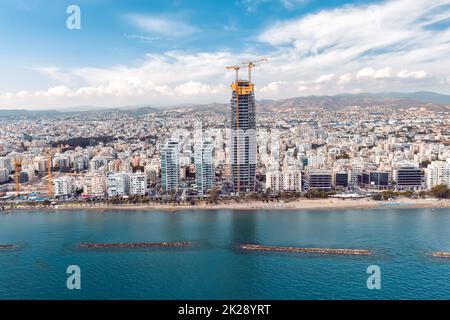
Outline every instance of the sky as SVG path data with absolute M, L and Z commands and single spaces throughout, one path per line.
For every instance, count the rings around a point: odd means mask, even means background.
M 403 92 L 430 91 L 450 94 L 450 0 L 391 0 L 387 1 L 303 0 L 145 0 L 0 0 L 0 109 L 52 109 L 83 106 L 112 107 L 143 105 L 150 106 L 163 106 L 194 103 L 228 102 L 230 98 L 230 85 L 234 78 L 234 72 L 224 68 L 230 65 L 238 65 L 249 60 L 268 58 L 253 70 L 257 99 L 280 99 L 300 96 L 368 92 L 399 91 Z M 73 4 L 80 8 L 80 29 L 69 29 L 66 22 L 71 15 L 66 9 Z M 240 76 L 245 79 L 247 73 L 243 69 Z

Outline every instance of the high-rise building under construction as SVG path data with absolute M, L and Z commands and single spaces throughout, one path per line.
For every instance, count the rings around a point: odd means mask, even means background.
M 256 123 L 254 85 L 249 76 L 249 80 L 239 80 L 238 76 L 232 86 L 231 113 L 231 152 L 230 157 L 231 165 L 232 179 L 234 186 L 235 192 L 248 192 L 255 191 L 256 179 L 257 148 L 256 139 Z M 230 67 L 238 71 L 240 67 Z

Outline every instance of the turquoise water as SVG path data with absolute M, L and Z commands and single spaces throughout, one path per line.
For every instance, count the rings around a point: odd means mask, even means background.
M 0 251 L 0 299 L 286 299 L 450 299 L 450 259 L 433 258 L 428 254 L 435 251 L 450 251 L 450 210 L 410 209 L 387 209 L 383 210 L 325 211 L 189 211 L 176 213 L 154 212 L 107 212 L 103 213 L 81 211 L 59 212 L 19 212 L 0 216 L 0 244 L 14 243 L 19 245 L 18 249 Z M 370 249 L 375 253 L 371 257 L 242 252 L 235 247 L 241 243 L 254 243 L 290 246 Z M 163 241 L 194 241 L 195 248 L 171 249 L 81 250 L 77 245 L 83 242 L 158 242 Z M 82 290 L 72 292 L 66 288 L 67 265 L 80 265 Z M 381 291 L 367 290 L 366 282 L 368 275 L 365 270 L 372 264 L 381 267 Z

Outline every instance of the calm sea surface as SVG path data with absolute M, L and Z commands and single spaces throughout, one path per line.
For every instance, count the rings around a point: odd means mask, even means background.
M 0 215 L 0 244 L 18 244 L 18 249 L 0 251 L 0 299 L 321 299 L 450 299 L 450 259 L 433 258 L 429 254 L 435 251 L 450 251 L 450 210 L 412 209 L 388 209 L 382 210 L 322 211 L 189 211 L 176 213 L 131 211 L 110 211 L 101 213 L 92 211 L 42 212 L 17 212 L 7 215 Z M 279 253 L 252 253 L 239 251 L 236 246 L 243 243 L 308 247 L 370 249 L 375 254 L 371 257 L 355 256 L 333 256 Z M 159 242 L 164 241 L 193 241 L 194 248 L 172 249 L 136 249 L 82 250 L 77 245 L 86 242 Z M 71 291 L 66 288 L 66 267 L 77 264 L 81 269 L 81 291 Z M 381 267 L 381 291 L 367 290 L 367 268 L 370 264 Z

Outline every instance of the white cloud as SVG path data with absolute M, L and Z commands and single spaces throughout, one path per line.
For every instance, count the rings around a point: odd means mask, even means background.
M 126 15 L 125 17 L 130 23 L 139 28 L 151 34 L 155 34 L 160 35 L 167 37 L 175 37 L 177 38 L 182 37 L 189 36 L 198 31 L 199 29 L 182 21 L 177 17 L 170 17 L 154 15 Z
M 278 49 L 277 55 L 270 63 L 277 63 L 281 66 L 284 77 L 300 74 L 311 79 L 320 76 L 320 70 L 329 70 L 336 74 L 356 73 L 358 78 L 367 78 L 388 79 L 393 78 L 394 67 L 399 71 L 403 69 L 420 69 L 443 77 L 442 65 L 450 66 L 450 44 L 448 40 L 450 33 L 449 28 L 423 28 L 427 25 L 450 18 L 450 0 L 427 1 L 423 0 L 396 0 L 385 2 L 376 6 L 347 6 L 330 10 L 325 10 L 296 19 L 281 21 L 273 24 L 259 35 L 259 40 Z M 399 91 L 402 83 L 397 83 Z M 351 81 L 345 81 L 350 85 Z
M 240 3 L 245 6 L 247 11 L 250 12 L 251 12 L 255 11 L 258 7 L 259 5 L 270 2 L 272 0 L 241 0 Z
M 392 76 L 392 68 L 388 67 L 387 67 L 380 69 L 375 70 L 375 69 L 369 67 L 365 67 L 359 71 L 357 75 L 357 79 L 366 78 L 371 78 L 380 79 L 391 78 Z
M 28 92 L 24 90 L 21 91 L 20 90 L 17 94 L 17 97 L 22 98 L 22 97 L 26 97 L 28 94 Z
M 331 81 L 334 77 L 336 75 L 332 74 L 325 74 L 327 75 L 322 75 L 315 80 L 314 82 L 317 83 L 323 83 Z
M 47 90 L 44 94 L 44 96 L 49 97 L 70 97 L 73 95 L 73 91 L 67 87 L 63 85 L 60 86 L 52 87 Z
M 351 74 L 350 73 L 346 73 L 346 74 L 341 75 L 339 78 L 338 84 L 342 84 L 340 85 L 346 84 L 352 81 L 352 79 L 353 79 Z
M 271 94 L 278 93 L 282 87 L 287 85 L 287 83 L 283 81 L 277 81 L 275 82 L 271 82 L 269 83 L 265 86 L 258 90 L 262 93 L 265 94 Z
M 68 73 L 63 71 L 62 69 L 58 67 L 54 67 L 50 66 L 51 67 L 41 67 L 33 69 L 44 75 L 51 78 L 63 83 L 68 83 L 72 81 L 73 80 L 72 75 Z
M 297 88 L 297 90 L 301 92 L 309 90 L 309 88 L 307 86 L 303 85 L 299 85 Z
M 387 68 L 380 69 L 375 72 L 374 77 L 374 78 L 378 79 L 391 78 L 392 76 L 392 69 L 389 67 L 385 67 Z
M 249 12 L 253 12 L 257 10 L 259 6 L 264 4 L 271 3 L 278 3 L 283 7 L 287 9 L 293 9 L 304 6 L 305 5 L 310 1 L 308 0 L 241 0 L 238 2 L 247 8 L 245 9 Z
M 222 86 L 216 87 L 212 87 L 212 86 L 193 81 L 188 82 L 180 85 L 175 88 L 175 92 L 180 94 L 183 95 L 199 95 L 210 94 L 214 95 L 216 93 L 221 89 L 222 89 Z
M 256 38 L 264 48 L 269 61 L 255 68 L 254 73 L 258 98 L 283 98 L 303 94 L 333 94 L 342 92 L 393 90 L 399 91 L 428 90 L 448 92 L 448 71 L 450 67 L 450 29 L 443 24 L 438 28 L 432 25 L 450 19 L 450 0 L 391 0 L 375 5 L 344 6 L 336 9 L 324 10 L 293 19 L 275 22 L 262 31 Z M 67 69 L 54 66 L 37 69 L 40 74 L 54 81 L 49 88 L 18 88 L 0 95 L 0 106 L 53 106 L 93 104 L 103 106 L 148 103 L 162 105 L 184 102 L 229 102 L 230 90 L 228 86 L 234 79 L 234 73 L 223 68 L 262 55 L 255 49 L 242 52 L 223 51 L 194 53 L 183 51 L 173 51 L 146 56 L 142 61 L 102 68 L 82 67 Z M 164 17 L 134 16 L 130 21 L 142 30 L 145 37 L 177 37 L 199 31 L 175 17 Z
M 428 74 L 424 71 L 423 70 L 410 72 L 407 70 L 402 70 L 398 73 L 398 77 L 401 78 L 405 79 L 409 78 L 418 79 L 422 79 L 426 77 L 427 75 Z
M 357 77 L 358 79 L 366 77 L 373 77 L 375 75 L 376 71 L 372 68 L 367 67 L 362 69 L 358 72 Z
M 136 34 L 124 34 L 125 37 L 130 39 L 137 40 L 143 42 L 151 42 L 158 41 L 159 39 L 158 37 L 152 36 L 148 36 Z
M 304 6 L 305 5 L 310 1 L 308 0 L 280 0 L 282 5 L 286 8 L 288 9 L 292 9 Z

